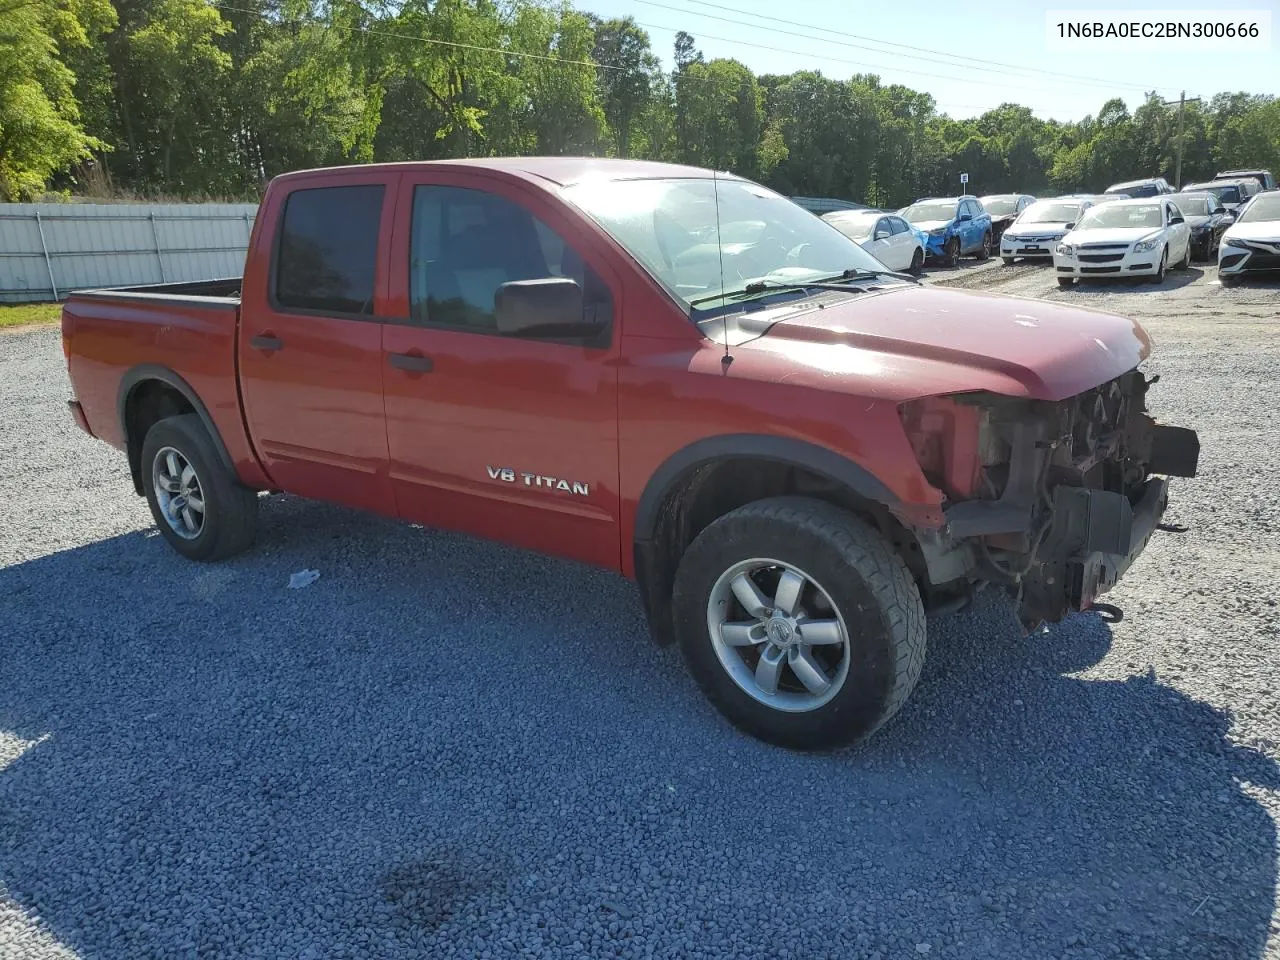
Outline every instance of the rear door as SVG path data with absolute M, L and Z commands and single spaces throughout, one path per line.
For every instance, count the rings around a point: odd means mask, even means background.
M 331 173 L 290 182 L 291 189 L 262 214 L 275 228 L 269 268 L 257 272 L 257 287 L 246 287 L 238 348 L 242 397 L 249 434 L 274 486 L 294 494 L 394 514 L 388 478 L 388 455 L 382 393 L 382 325 L 378 311 L 386 295 L 386 249 L 389 244 L 397 173 Z
M 400 318 L 386 327 L 384 345 L 385 402 L 392 482 L 400 516 L 436 527 L 452 528 L 543 552 L 616 569 L 620 563 L 617 406 L 617 281 L 597 251 L 583 242 L 564 206 L 517 182 L 473 173 L 434 171 L 406 175 L 401 185 L 392 277 Z M 495 292 L 503 282 L 569 276 L 583 287 L 586 315 L 601 320 L 601 334 L 579 342 L 500 335 L 495 324 Z

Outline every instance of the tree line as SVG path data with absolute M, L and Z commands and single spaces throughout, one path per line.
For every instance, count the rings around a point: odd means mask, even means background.
M 1121 179 L 1174 175 L 1178 110 L 1151 93 L 1132 114 L 1118 97 L 1078 123 L 1043 120 L 1013 102 L 966 120 L 942 114 L 930 95 L 865 74 L 834 80 L 818 71 L 757 75 L 737 59 L 706 59 L 689 33 L 676 34 L 672 71 L 664 71 L 646 32 L 631 19 L 602 19 L 564 5 L 522 0 L 226 0 L 0 0 L 0 199 L 29 199 L 59 192 L 105 196 L 254 199 L 270 177 L 289 170 L 335 164 L 525 154 L 589 154 L 678 161 L 740 173 L 788 194 L 832 196 L 893 208 L 930 194 L 959 192 L 959 173 L 968 172 L 973 193 L 1098 191 Z M 1280 99 L 1238 91 L 1187 105 L 1183 122 L 1183 180 L 1204 178 L 1225 167 L 1280 167 Z

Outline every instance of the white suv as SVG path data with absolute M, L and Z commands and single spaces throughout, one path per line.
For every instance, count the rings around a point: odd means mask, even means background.
M 1166 196 L 1115 201 L 1090 207 L 1056 247 L 1053 258 L 1059 286 L 1069 288 L 1078 278 L 1098 278 L 1145 275 L 1157 283 L 1163 281 L 1167 268 L 1184 269 L 1189 265 L 1191 256 L 1191 231 L 1180 211 Z

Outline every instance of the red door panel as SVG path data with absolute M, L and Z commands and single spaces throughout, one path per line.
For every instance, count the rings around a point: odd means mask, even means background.
M 468 231 L 483 222 L 485 214 L 453 193 L 447 205 L 455 232 L 424 253 L 424 228 L 410 224 L 415 186 L 446 185 L 480 190 L 519 204 L 514 210 L 498 203 L 528 230 L 529 212 L 554 233 L 543 235 L 553 246 L 572 232 L 554 206 L 512 185 L 457 175 L 406 175 L 401 187 L 392 276 L 395 293 L 411 317 L 384 327 L 384 388 L 391 482 L 401 516 L 432 526 L 457 529 L 523 547 L 615 569 L 619 566 L 616 334 L 593 346 L 504 337 L 486 328 L 432 325 L 423 311 L 409 306 L 410 292 L 432 289 L 438 302 L 430 308 L 431 320 L 459 319 L 466 311 L 449 313 L 448 302 L 490 305 L 494 279 L 530 279 L 562 268 L 561 250 L 556 246 L 549 269 L 542 248 L 520 278 L 508 274 L 529 250 L 510 248 L 512 233 L 505 230 L 495 242 Z M 617 297 L 612 297 L 614 329 L 617 325 Z M 411 266 L 410 238 L 418 246 Z M 414 269 L 421 279 L 410 284 Z
M 355 173 L 342 177 L 329 173 L 320 181 L 299 180 L 275 208 L 264 212 L 281 233 L 284 213 L 299 229 L 287 231 L 271 255 L 272 262 L 255 272 L 256 290 L 245 289 L 245 302 L 255 306 L 243 315 L 239 349 L 241 386 L 246 419 L 260 457 L 275 486 L 294 494 L 392 514 L 396 511 L 388 480 L 388 455 L 383 404 L 382 322 L 377 311 L 386 298 L 386 251 L 392 234 L 397 174 Z M 344 285 L 333 269 L 336 261 L 358 276 Z M 346 229 L 326 229 L 331 222 L 343 224 Z M 357 244 L 363 255 L 345 248 Z

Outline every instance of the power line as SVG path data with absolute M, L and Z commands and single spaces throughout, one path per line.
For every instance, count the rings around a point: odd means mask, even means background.
M 428 44 L 497 54 L 509 57 L 624 72 L 632 68 L 601 63 L 590 60 L 579 60 L 512 50 L 504 48 L 437 39 L 413 34 L 406 34 L 365 26 L 352 26 L 314 21 L 310 21 L 323 28 L 349 33 L 358 33 L 419 42 Z M 711 77 L 699 77 L 673 71 L 670 75 L 672 80 L 716 83 L 718 79 Z M 257 15 L 261 15 L 263 11 L 217 2 L 217 9 Z M 951 107 L 978 110 L 983 108 L 972 105 L 952 103 Z M 674 29 L 653 25 L 653 29 Z M 766 48 L 781 52 L 796 52 Z M 851 61 L 835 61 L 846 63 Z
M 806 28 L 828 34 L 860 40 L 870 43 L 965 61 L 989 67 L 994 61 L 884 40 L 835 29 L 824 25 L 811 24 L 744 11 L 709 0 L 686 0 L 687 3 L 728 11 L 739 16 L 746 16 L 781 24 Z M 1096 78 L 1090 78 L 1061 72 L 1003 63 L 999 66 L 1014 70 L 1081 82 L 1097 82 Z M 1152 89 L 1172 92 L 1173 88 L 1148 88 L 1142 85 L 1122 82 L 1107 85 L 1115 87 L 1122 86 L 1145 91 Z M 652 0 L 635 0 L 653 6 L 665 6 Z M 964 69 L 975 69 L 957 64 L 935 61 L 947 66 L 955 66 Z M 711 16 L 679 8 L 667 7 L 696 15 Z M 872 48 L 873 52 L 888 52 Z
M 863 62 L 821 54 L 784 48 L 742 40 L 728 38 L 699 31 L 699 36 L 708 39 L 780 53 L 784 53 L 846 65 L 873 71 L 886 69 L 883 65 L 867 64 Z M 977 85 L 1006 89 L 1008 85 L 989 80 L 985 81 L 968 77 L 940 74 L 906 68 L 889 67 L 898 72 Z M 671 32 L 680 32 L 684 29 L 639 21 L 633 21 L 639 26 Z

